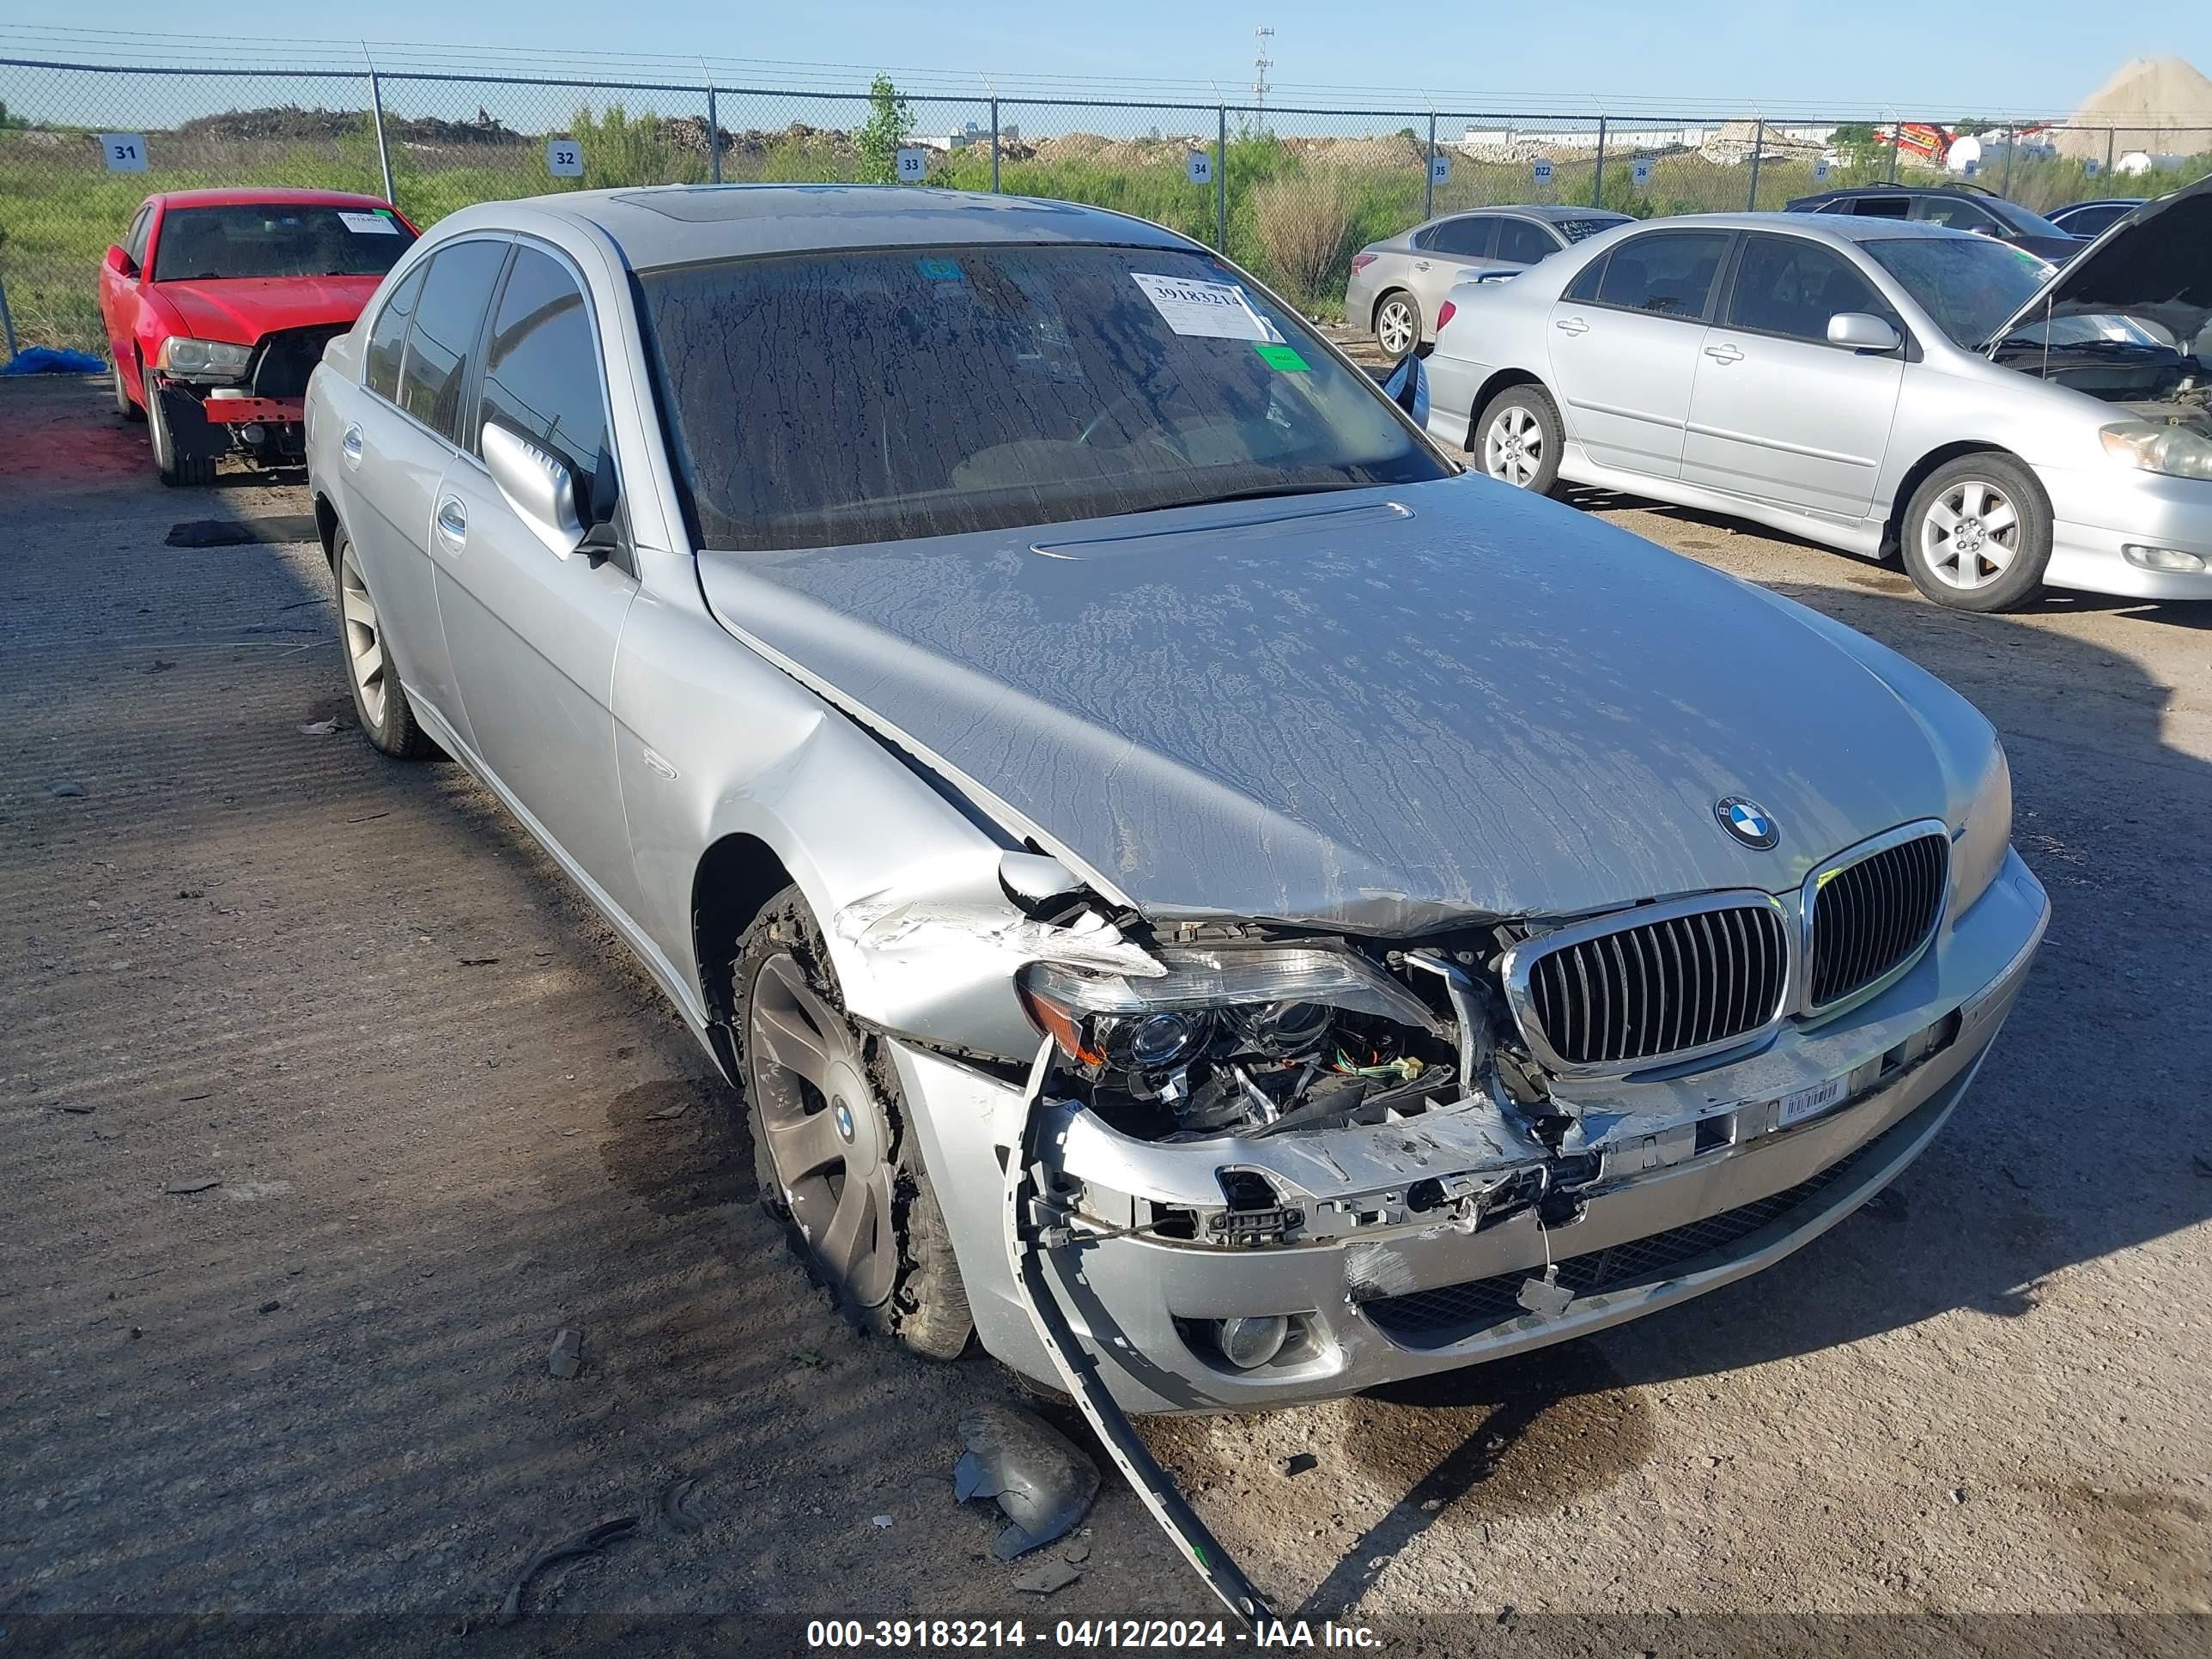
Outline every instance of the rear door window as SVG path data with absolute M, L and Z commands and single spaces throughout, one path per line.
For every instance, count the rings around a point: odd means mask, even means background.
M 432 256 L 408 331 L 397 402 L 407 413 L 453 443 L 463 445 L 470 359 L 510 246 L 503 242 L 467 240 L 440 249 Z
M 1492 216 L 1473 216 L 1447 221 L 1434 228 L 1429 246 L 1432 251 L 1462 258 L 1481 258 L 1489 256 L 1498 221 Z
M 1731 233 L 1724 231 L 1658 232 L 1630 239 L 1614 247 L 1597 294 L 1599 304 L 1682 319 L 1702 319 Z
M 1944 197 L 1927 197 L 1916 199 L 1911 216 L 1916 220 L 1972 232 L 1993 234 L 2002 228 L 1993 214 L 1970 201 Z
M 1601 254 L 1589 261 L 1568 285 L 1562 296 L 1565 301 L 1585 303 L 1596 302 L 1610 258 L 1610 254 Z
M 400 374 L 408 327 L 422 284 L 425 266 L 418 265 L 401 284 L 380 311 L 368 338 L 366 380 L 370 390 L 388 401 L 398 402 Z
M 1547 230 L 1530 221 L 1508 218 L 1501 221 L 1497 254 L 1498 259 L 1525 265 L 1536 264 L 1558 250 L 1559 245 Z
M 536 247 L 518 246 L 487 343 L 481 405 L 481 422 L 504 427 L 565 463 L 580 490 L 589 492 L 594 517 L 604 517 L 613 507 L 613 475 L 596 342 L 590 313 L 577 281 L 559 260 Z

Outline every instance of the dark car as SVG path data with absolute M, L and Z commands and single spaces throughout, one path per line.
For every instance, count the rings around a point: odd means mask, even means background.
M 2070 235 L 2094 238 L 2141 205 L 2148 198 L 2107 198 L 2075 203 L 2056 210 L 2049 216 L 2051 222 Z
M 1856 216 L 1902 219 L 1942 225 L 1991 237 L 2060 264 L 2072 258 L 2089 238 L 2062 228 L 2044 217 L 1976 185 L 1952 183 L 1931 187 L 1881 184 L 1841 188 L 1791 200 L 1785 205 L 1790 212 L 1833 213 Z

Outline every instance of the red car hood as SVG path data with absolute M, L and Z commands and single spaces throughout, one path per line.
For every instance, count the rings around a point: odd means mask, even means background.
M 161 282 L 153 290 L 174 308 L 191 336 L 249 345 L 270 331 L 321 325 L 349 325 L 356 319 L 382 280 L 377 276 Z

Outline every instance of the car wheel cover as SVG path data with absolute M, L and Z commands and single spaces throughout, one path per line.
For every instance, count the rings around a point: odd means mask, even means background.
M 840 1011 L 811 986 L 797 958 L 784 952 L 769 958 L 755 978 L 748 1007 L 750 1080 L 756 1094 L 755 1119 L 784 1201 L 823 1274 L 853 1305 L 872 1309 L 888 1301 L 896 1281 L 897 1256 L 889 1126 L 867 1077 L 858 1035 Z
M 347 544 L 341 556 L 339 579 L 342 629 L 350 672 L 366 719 L 379 732 L 384 729 L 390 684 L 379 617 L 350 544 Z
M 1918 530 L 1922 562 L 1938 582 L 1960 592 L 1985 589 L 2002 579 L 2020 555 L 2024 526 L 2018 508 L 2005 491 L 1987 479 L 1970 477 L 1951 482 L 1932 501 Z
M 1485 432 L 1482 453 L 1485 469 L 1488 476 L 1522 489 L 1529 488 L 1545 464 L 1545 436 L 1541 422 L 1527 405 L 1514 403 L 1499 410 Z
M 1412 347 L 1414 326 L 1409 305 L 1404 301 L 1394 299 L 1385 303 L 1378 314 L 1376 327 L 1378 342 L 1385 352 L 1395 356 L 1401 355 Z

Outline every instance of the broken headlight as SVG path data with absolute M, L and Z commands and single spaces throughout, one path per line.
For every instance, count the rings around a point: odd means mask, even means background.
M 1380 967 L 1346 948 L 1241 945 L 1164 947 L 1156 953 L 1167 971 L 1159 977 L 1133 978 L 1037 962 L 1024 969 L 1018 988 L 1031 1020 L 1093 1085 L 1093 1104 L 1138 1133 L 1212 1133 L 1243 1125 L 1263 1125 L 1324 1105 L 1347 1110 L 1376 1092 L 1398 1091 L 1426 1076 L 1439 1087 L 1450 1079 L 1451 1028 L 1425 1001 Z
M 1951 854 L 1952 875 L 1951 914 L 1954 918 L 1964 915 L 1982 896 L 2003 866 L 2009 848 L 2013 805 L 2008 763 L 2001 744 L 1992 742 L 1990 757 L 1960 833 L 1955 837 Z

